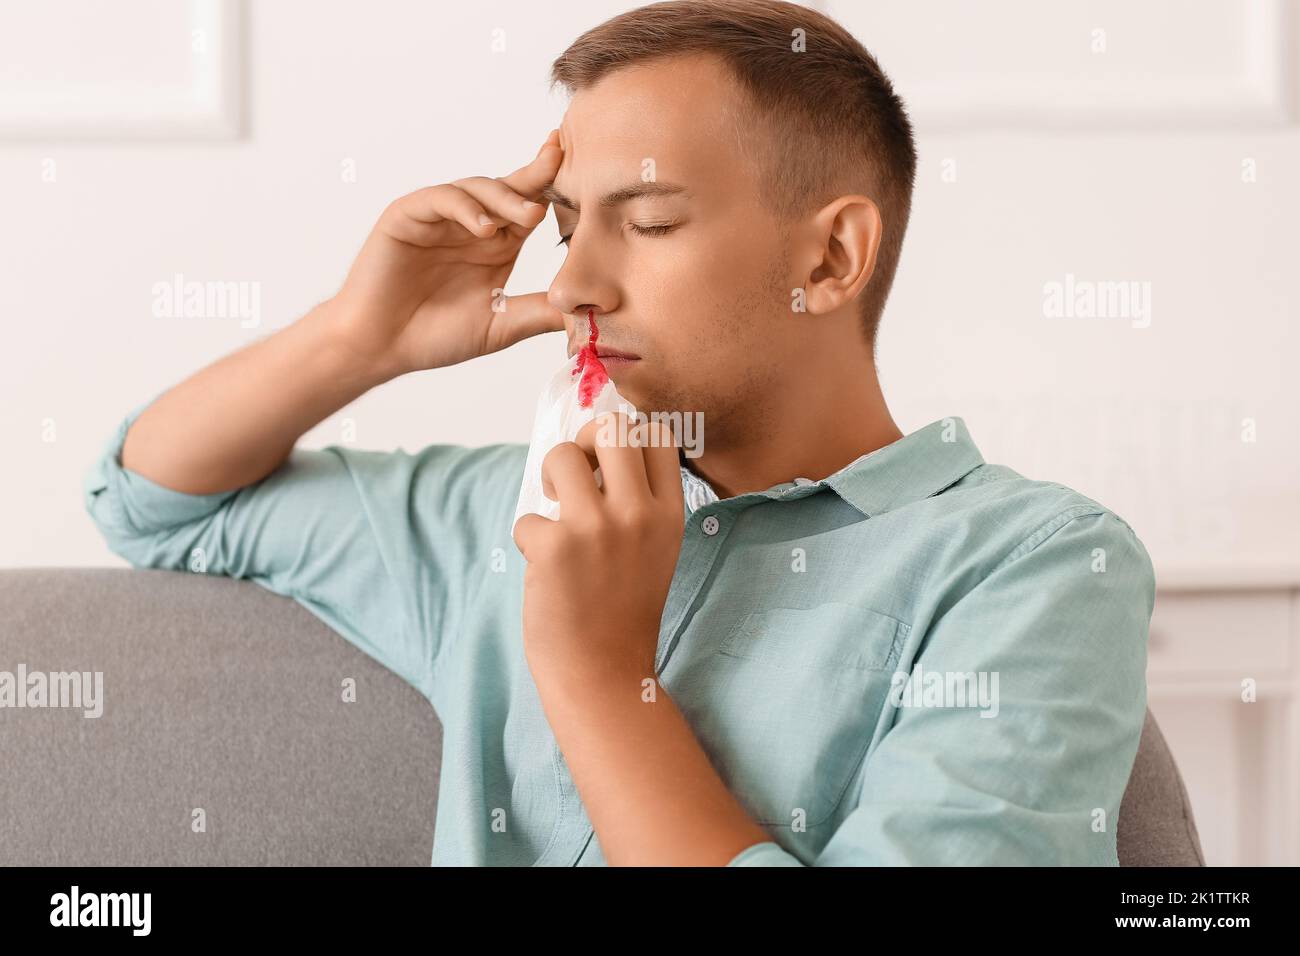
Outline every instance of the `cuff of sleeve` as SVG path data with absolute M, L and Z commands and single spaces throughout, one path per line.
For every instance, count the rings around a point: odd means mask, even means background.
M 191 495 L 167 488 L 123 467 L 119 459 L 127 431 L 139 416 L 161 393 L 130 410 L 104 445 L 99 456 L 85 474 L 82 485 L 84 506 L 111 545 L 128 538 L 155 533 L 212 513 L 234 490 L 204 495 Z
M 786 851 L 773 841 L 766 841 L 751 846 L 742 851 L 726 864 L 728 867 L 737 866 L 793 866 L 798 867 L 804 865 L 795 857 Z

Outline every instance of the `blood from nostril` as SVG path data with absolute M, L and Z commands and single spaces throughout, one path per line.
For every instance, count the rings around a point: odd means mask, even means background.
M 589 310 L 588 314 L 590 330 L 589 341 L 577 354 L 577 363 L 571 374 L 582 376 L 579 382 L 579 407 L 588 408 L 609 380 L 608 373 L 597 354 L 596 345 L 599 330 L 594 318 L 594 310 Z

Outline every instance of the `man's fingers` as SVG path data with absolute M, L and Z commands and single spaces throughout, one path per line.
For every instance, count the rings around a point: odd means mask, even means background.
M 504 227 L 520 238 L 525 237 L 545 219 L 547 206 L 541 195 L 542 188 L 553 180 L 563 156 L 558 130 L 553 130 L 533 161 L 505 177 L 495 178 L 477 176 L 415 190 L 391 203 L 384 215 L 388 233 L 399 240 L 425 246 L 457 237 L 456 224 L 479 238 L 489 238 Z
M 390 222 L 390 232 L 397 238 L 418 243 L 437 238 L 441 228 L 453 223 L 458 224 L 475 236 L 490 237 L 501 227 L 518 226 L 520 235 L 526 235 L 545 219 L 547 205 L 537 202 L 528 205 L 524 198 L 499 181 L 485 177 L 469 177 L 455 182 L 421 188 L 394 201 L 387 212 Z
M 451 184 L 441 184 L 420 189 L 399 198 L 393 202 L 385 212 L 387 230 L 394 238 L 419 245 L 425 245 L 454 235 L 454 225 L 459 225 L 475 236 L 488 237 L 495 233 L 498 227 L 495 221 L 482 222 L 481 218 L 491 219 L 483 205 L 467 192 Z
M 634 434 L 632 420 L 622 412 L 608 412 L 599 415 L 580 429 L 574 441 L 583 451 L 595 456 L 599 462 L 605 496 L 615 504 L 625 504 L 650 495 L 650 487 L 648 482 L 642 449 L 629 439 Z
M 498 179 L 525 199 L 541 201 L 541 189 L 553 181 L 563 159 L 564 154 L 560 144 L 559 129 L 554 129 L 550 134 L 532 161 L 509 174 Z
M 581 448 L 573 442 L 562 442 L 550 450 L 543 459 L 541 473 L 544 494 L 553 501 L 563 502 L 562 515 L 566 519 L 578 512 L 599 508 L 601 495 L 595 481 L 594 469 L 590 460 Z
M 524 339 L 547 332 L 566 331 L 565 314 L 550 304 L 548 294 L 544 292 L 507 296 L 502 300 L 503 310 L 492 314 L 492 320 L 487 334 L 486 351 L 493 352 L 510 346 Z
M 535 554 L 538 540 L 552 530 L 556 522 L 539 514 L 533 513 L 528 513 L 521 516 L 515 524 L 511 535 L 519 551 L 527 559 L 531 561 L 530 554 Z
M 496 220 L 519 225 L 529 232 L 544 220 L 546 212 L 545 204 L 528 200 L 500 180 L 478 176 L 455 181 L 454 185 L 470 195 Z
M 610 412 L 597 417 L 583 427 L 573 441 L 599 460 L 606 487 L 615 495 L 647 490 L 655 497 L 680 498 L 681 488 L 679 445 L 676 435 L 668 425 L 656 420 L 635 421 L 621 412 Z M 613 443 L 612 447 L 606 447 L 605 441 Z

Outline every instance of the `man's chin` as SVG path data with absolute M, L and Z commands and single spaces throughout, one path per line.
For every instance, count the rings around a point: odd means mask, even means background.
M 656 402 L 656 396 L 653 389 L 648 389 L 640 386 L 633 375 L 621 376 L 611 373 L 610 379 L 622 400 L 634 407 L 639 414 L 647 416 L 656 411 L 663 411 L 662 406 Z

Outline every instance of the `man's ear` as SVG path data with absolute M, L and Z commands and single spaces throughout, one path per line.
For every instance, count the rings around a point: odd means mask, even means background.
M 878 206 L 868 197 L 858 194 L 840 196 L 813 216 L 810 237 L 810 257 L 814 263 L 805 287 L 805 305 L 808 312 L 815 314 L 830 313 L 855 300 L 863 292 L 874 273 L 883 230 L 883 225 Z

